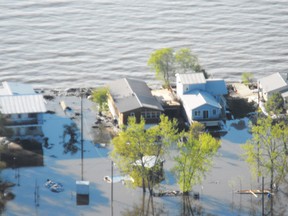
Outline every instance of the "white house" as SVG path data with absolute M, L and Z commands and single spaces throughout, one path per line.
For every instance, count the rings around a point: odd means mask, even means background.
M 14 136 L 33 135 L 37 135 L 42 133 L 41 126 L 43 121 L 42 120 L 43 116 L 42 115 L 46 110 L 45 102 L 43 97 L 41 94 L 37 94 L 34 90 L 30 85 L 12 82 L 2 82 L 2 86 L 0 88 L 0 111 L 1 115 L 5 118 L 5 127 L 12 129 Z
M 288 74 L 286 75 L 287 77 L 285 78 L 279 73 L 275 73 L 268 76 L 262 78 L 258 80 L 258 88 L 261 99 L 262 98 L 266 101 L 268 100 L 270 96 L 274 93 L 280 93 L 284 99 L 285 102 L 288 103 Z
M 176 92 L 183 105 L 187 118 L 190 124 L 194 121 L 198 121 L 202 123 L 206 126 L 216 126 L 220 125 L 222 121 L 226 118 L 225 114 L 226 108 L 226 101 L 224 97 L 227 93 L 226 82 L 222 79 L 205 79 L 203 73 L 188 73 L 186 74 L 176 74 Z

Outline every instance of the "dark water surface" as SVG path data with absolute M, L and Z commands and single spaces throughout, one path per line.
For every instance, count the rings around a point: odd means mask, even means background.
M 288 1 L 282 0 L 256 0 L 252 1 L 244 0 L 239 1 L 227 0 L 203 1 L 197 0 L 193 1 L 187 0 L 172 1 L 158 0 L 153 1 L 125 0 L 110 1 L 102 0 L 47 0 L 39 1 L 33 0 L 25 1 L 9 0 L 11 1 L 0 0 L 0 76 L 0 81 L 8 80 L 30 83 L 37 87 L 86 87 L 97 86 L 115 78 L 126 77 L 144 79 L 152 85 L 159 83 L 154 80 L 154 73 L 150 72 L 146 64 L 150 54 L 153 50 L 165 47 L 172 47 L 176 49 L 183 47 L 189 47 L 197 54 L 203 67 L 215 77 L 225 78 L 231 80 L 239 80 L 241 72 L 254 72 L 256 78 L 276 72 L 286 73 L 288 66 L 288 9 Z

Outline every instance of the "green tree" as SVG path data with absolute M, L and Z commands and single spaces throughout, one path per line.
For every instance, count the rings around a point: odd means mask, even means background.
M 170 87 L 171 78 L 175 76 L 176 71 L 180 73 L 193 72 L 202 72 L 207 79 L 208 75 L 204 69 L 200 66 L 198 58 L 189 48 L 182 48 L 176 52 L 171 48 L 161 48 L 163 49 L 155 50 L 150 56 L 148 62 L 148 66 L 156 73 L 156 77 L 164 82 L 164 87 Z
M 287 174 L 287 150 L 285 147 L 285 145 L 287 149 L 287 135 L 288 126 L 283 123 L 278 123 L 273 122 L 272 117 L 266 118 L 259 118 L 256 125 L 252 126 L 252 137 L 243 147 L 245 152 L 243 156 L 247 162 L 250 166 L 253 173 L 257 176 L 270 176 L 270 186 L 271 192 L 273 189 L 273 184 L 275 183 L 278 185 L 284 179 Z
M 158 183 L 154 175 L 160 173 L 162 169 L 160 165 L 166 148 L 170 145 L 173 139 L 175 139 L 176 129 L 176 121 L 169 121 L 167 117 L 160 115 L 161 122 L 158 125 L 148 129 L 145 129 L 145 122 L 143 118 L 141 119 L 140 123 L 136 123 L 136 119 L 133 117 L 129 117 L 127 127 L 122 130 L 112 141 L 114 147 L 111 154 L 113 161 L 115 161 L 118 167 L 123 174 L 127 174 L 133 177 L 135 186 L 142 186 L 144 192 L 146 192 L 146 187 L 152 195 L 154 185 Z M 154 165 L 151 166 L 151 162 L 146 156 L 154 156 Z
M 267 112 L 276 114 L 276 115 L 281 113 L 282 111 L 283 113 L 284 104 L 284 100 L 280 93 L 275 93 L 270 96 L 272 97 L 269 97 L 265 105 L 265 107 L 267 111 Z
M 245 152 L 243 156 L 248 164 L 250 165 L 252 173 L 258 176 L 268 176 L 270 179 L 270 191 L 273 192 L 274 188 L 274 184 L 279 185 L 286 178 L 288 169 L 287 164 L 288 160 L 287 151 L 287 135 L 288 127 L 285 123 L 281 123 L 273 122 L 272 118 L 268 117 L 269 118 L 259 118 L 256 125 L 252 126 L 252 137 L 243 147 Z M 270 205 L 271 203 L 270 210 L 273 214 L 273 197 L 272 195 Z
M 204 131 L 205 129 L 204 125 L 198 122 L 194 122 L 190 127 L 189 131 L 183 132 L 179 135 L 180 139 L 178 143 L 179 149 L 179 155 L 175 157 L 176 164 L 173 169 L 173 171 L 176 175 L 177 180 L 181 190 L 183 191 L 182 210 L 182 215 L 194 215 L 195 209 L 192 208 L 189 193 L 192 189 L 195 184 L 201 183 L 204 176 L 208 172 L 212 165 L 212 161 L 217 151 L 220 146 L 220 142 Z
M 104 111 L 108 109 L 107 99 L 108 97 L 108 93 L 109 89 L 106 87 L 98 87 L 100 88 L 96 88 L 92 93 L 92 100 L 97 103 L 99 104 L 99 112 L 100 112 Z
M 175 75 L 175 62 L 174 53 L 173 55 L 174 50 L 171 48 L 161 48 L 163 49 L 156 50 L 151 54 L 149 59 L 148 61 L 148 65 L 151 69 L 155 71 L 156 75 L 156 77 L 164 82 L 164 86 L 167 87 L 171 86 L 170 85 L 170 81 L 171 77 Z
M 178 183 L 181 189 L 185 195 L 189 194 L 189 193 L 194 185 L 200 183 L 205 175 L 209 170 L 212 166 L 213 158 L 217 152 L 217 151 L 220 146 L 220 142 L 214 138 L 209 134 L 204 132 L 204 126 L 200 125 L 202 124 L 195 121 L 188 132 L 182 132 L 180 136 L 181 138 L 178 143 L 179 151 L 179 155 L 175 157 L 176 164 L 173 170 L 176 175 Z
M 241 76 L 242 82 L 242 83 L 246 85 L 247 86 L 249 86 L 252 82 L 253 78 L 253 74 L 250 72 L 244 72 L 244 74 L 243 72 Z
M 194 54 L 192 52 L 189 48 L 181 48 L 180 50 L 176 51 L 175 56 L 176 63 L 178 64 L 179 72 L 183 72 L 184 73 L 193 71 L 198 72 L 202 72 L 202 69 L 200 64 L 199 63 L 198 57 Z

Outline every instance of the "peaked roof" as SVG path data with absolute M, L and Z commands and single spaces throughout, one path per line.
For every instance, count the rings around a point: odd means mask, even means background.
M 150 89 L 144 81 L 142 81 L 131 79 L 123 78 L 125 79 L 121 79 L 113 81 L 108 84 L 110 93 L 117 107 L 120 112 L 125 112 L 133 110 L 144 107 L 147 108 L 163 111 L 163 109 L 161 105 L 157 100 L 151 93 Z
M 13 82 L 3 82 L 2 85 L 3 85 L 0 89 L 0 112 L 4 114 L 10 114 L 33 113 L 38 113 L 45 112 L 47 111 L 45 105 L 44 100 L 42 95 L 38 94 L 37 95 L 31 85 Z
M 221 106 L 216 100 L 213 96 L 208 93 L 204 91 L 195 90 L 190 93 L 191 94 L 186 94 L 182 96 L 183 104 L 184 104 L 188 105 L 191 110 L 195 109 L 204 105 L 208 105 L 221 109 Z
M 277 73 L 272 74 L 268 76 L 262 78 L 257 81 L 261 84 L 261 85 L 264 92 L 269 92 L 282 88 L 286 86 L 288 87 L 288 85 L 286 81 L 281 75 L 281 74 L 277 72 Z

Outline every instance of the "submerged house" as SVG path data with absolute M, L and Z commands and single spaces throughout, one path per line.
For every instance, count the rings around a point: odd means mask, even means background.
M 264 99 L 266 102 L 269 98 L 269 97 L 275 93 L 279 93 L 282 95 L 287 107 L 288 99 L 288 74 L 287 74 L 285 79 L 280 73 L 275 73 L 268 76 L 262 78 L 258 80 L 258 89 L 260 98 Z
M 155 124 L 159 123 L 160 119 L 160 115 L 164 112 L 163 108 L 159 101 L 151 94 L 151 91 L 145 82 L 138 80 L 124 78 L 117 80 L 113 81 L 108 84 L 109 91 L 108 100 L 108 104 L 110 111 L 115 119 L 117 119 L 119 125 L 126 125 L 128 121 L 128 117 L 133 116 L 135 117 L 137 122 L 139 122 L 142 116 L 145 120 L 146 124 Z
M 36 135 L 41 135 L 42 131 L 43 113 L 47 112 L 43 96 L 41 94 L 37 94 L 34 90 L 30 85 L 12 82 L 3 82 L 0 88 L 0 112 L 2 116 L 5 120 L 5 127 L 11 129 L 13 132 L 13 136 Z
M 227 90 L 225 81 L 222 79 L 205 79 L 204 74 L 202 73 L 188 73 L 184 74 L 176 74 L 176 91 L 177 95 L 181 101 L 189 124 L 190 124 L 194 121 L 198 121 L 202 123 L 206 126 L 220 126 L 226 117 L 226 101 L 224 97 L 228 92 Z

